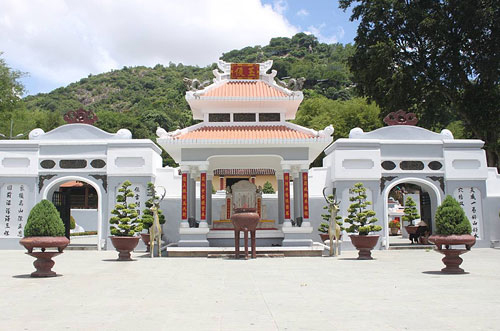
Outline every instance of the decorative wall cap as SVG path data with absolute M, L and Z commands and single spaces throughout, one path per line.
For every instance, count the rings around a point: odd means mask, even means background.
M 74 123 L 87 124 L 93 125 L 98 119 L 97 115 L 92 111 L 91 110 L 87 111 L 82 108 L 79 108 L 81 109 L 68 111 L 63 117 L 66 122 L 66 123 L 70 124 Z
M 395 125 L 415 125 L 418 123 L 418 119 L 414 113 L 408 113 L 402 110 L 398 110 L 397 112 L 392 112 L 387 115 L 383 120 L 386 124 L 390 126 Z

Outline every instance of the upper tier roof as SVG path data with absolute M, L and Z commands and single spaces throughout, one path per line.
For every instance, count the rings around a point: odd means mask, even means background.
M 208 90 L 209 91 L 199 96 L 208 97 L 234 97 L 257 98 L 278 98 L 289 97 L 285 92 L 262 81 L 227 81 L 220 85 Z

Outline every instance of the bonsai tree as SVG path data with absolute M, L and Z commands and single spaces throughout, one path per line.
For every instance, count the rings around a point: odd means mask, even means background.
M 275 191 L 272 185 L 269 181 L 266 181 L 266 182 L 263 186 L 262 192 L 266 194 L 274 194 L 275 192 Z
M 65 227 L 62 221 L 59 213 L 55 206 L 49 200 L 42 200 L 32 208 L 28 217 L 26 225 L 24 229 L 24 237 L 44 236 L 53 237 L 65 236 Z
M 415 202 L 412 197 L 408 196 L 405 202 L 404 214 L 402 218 L 403 220 L 404 221 L 409 222 L 409 226 L 413 225 L 413 221 L 420 218 L 420 214 L 419 216 L 416 206 L 416 202 Z
M 349 233 L 357 233 L 362 236 L 367 235 L 371 232 L 381 231 L 382 227 L 374 224 L 379 220 L 373 216 L 377 215 L 373 210 L 367 209 L 367 206 L 371 205 L 371 202 L 367 201 L 366 189 L 362 183 L 356 183 L 352 190 L 355 195 L 349 198 L 352 203 L 347 210 L 349 214 L 344 220 L 344 223 L 350 224 L 349 226 L 343 228 Z
M 125 236 L 130 237 L 142 231 L 142 225 L 138 218 L 138 214 L 136 210 L 136 204 L 127 202 L 127 198 L 132 198 L 134 195 L 133 191 L 129 188 L 131 186 L 131 182 L 126 180 L 119 189 L 119 193 L 116 198 L 117 202 L 114 209 L 110 213 L 116 216 L 110 217 L 110 230 L 112 235 L 117 236 Z
M 436 234 L 441 235 L 452 235 L 471 234 L 471 225 L 463 210 L 460 206 L 458 202 L 451 196 L 448 194 L 442 204 L 438 207 L 435 216 Z
M 150 198 L 145 203 L 146 207 L 143 211 L 143 216 L 140 221 L 141 221 L 144 230 L 146 228 L 149 234 L 150 228 L 153 224 L 154 220 L 153 216 L 153 212 L 151 209 L 154 203 L 154 199 L 158 201 L 160 197 L 156 195 L 156 189 L 154 183 L 148 182 L 147 193 Z M 160 209 L 157 210 L 160 224 L 165 224 L 165 217 Z

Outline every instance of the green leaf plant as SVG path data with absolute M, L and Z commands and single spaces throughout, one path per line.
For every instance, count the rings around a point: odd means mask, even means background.
M 470 234 L 472 229 L 471 230 L 471 225 L 463 210 L 460 206 L 458 202 L 451 196 L 448 194 L 442 204 L 438 207 L 435 216 L 436 234 L 441 235 L 453 235 Z

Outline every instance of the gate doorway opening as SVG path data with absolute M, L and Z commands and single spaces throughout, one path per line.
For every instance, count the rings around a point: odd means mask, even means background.
M 393 247 L 409 247 L 419 245 L 427 245 L 431 246 L 427 239 L 430 235 L 434 226 L 434 214 L 438 204 L 439 199 L 435 191 L 429 186 L 422 183 L 410 182 L 402 182 L 394 185 L 389 191 L 386 208 L 388 221 L 388 246 Z M 408 228 L 409 222 L 403 220 L 405 204 L 409 196 L 415 203 L 415 207 L 420 217 L 413 221 L 412 227 Z
M 70 239 L 70 243 L 69 247 L 79 247 L 83 249 L 97 249 L 99 224 L 98 219 L 99 212 L 98 203 L 98 193 L 92 185 L 84 181 L 78 180 L 69 180 L 55 185 L 48 194 L 47 198 L 52 201 L 58 210 L 65 226 L 66 236 Z

